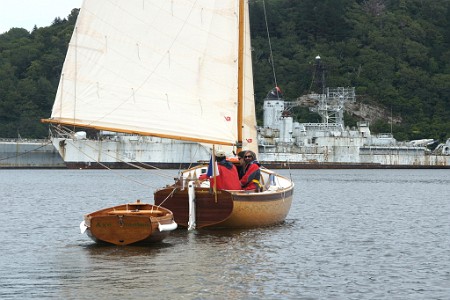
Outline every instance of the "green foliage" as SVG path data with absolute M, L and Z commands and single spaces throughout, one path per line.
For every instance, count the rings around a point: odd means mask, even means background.
M 50 114 L 69 40 L 79 11 L 75 8 L 66 19 L 55 19 L 51 26 L 44 28 L 34 28 L 32 32 L 19 28 L 13 28 L 0 36 L 0 137 L 18 137 L 39 138 L 46 137 L 48 133 L 47 126 L 41 124 L 40 119 L 48 117 Z
M 250 6 L 255 94 L 258 120 L 262 120 L 262 102 L 268 91 L 276 84 L 281 87 L 287 100 L 292 100 L 314 89 L 313 73 L 316 55 L 320 55 L 325 69 L 326 87 L 355 86 L 358 100 L 386 107 L 396 117 L 401 117 L 402 122 L 393 126 L 392 131 L 397 139 L 431 138 L 443 140 L 450 137 L 450 29 L 450 1 L 396 0 L 265 0 L 268 25 L 273 53 L 272 58 L 269 50 L 263 5 L 262 0 L 250 0 Z M 56 18 L 50 27 L 36 28 L 31 32 L 20 28 L 14 28 L 0 36 L 0 137 L 16 137 L 18 133 L 24 137 L 44 137 L 47 133 L 46 127 L 38 119 L 49 117 L 66 51 L 78 13 L 76 9 L 65 19 Z M 299 122 L 317 122 L 321 118 L 304 107 L 293 112 Z M 385 121 L 378 121 L 370 125 L 373 132 L 391 132 L 391 125 Z M 358 120 L 346 113 L 346 124 L 353 127 Z
M 332 0 L 324 1 L 304 0 L 300 1 L 288 0 L 266 0 L 268 26 L 271 38 L 278 85 L 282 88 L 288 100 L 310 92 L 312 86 L 314 57 L 319 54 L 325 67 L 326 85 L 330 87 L 345 86 L 355 86 L 359 101 L 386 107 L 395 117 L 401 117 L 402 123 L 394 126 L 392 130 L 396 138 L 401 139 L 433 138 L 443 140 L 450 137 L 450 30 L 450 1 L 428 1 L 416 0 L 400 1 L 378 0 Z M 266 93 L 274 84 L 270 78 L 271 72 L 269 47 L 267 41 L 261 1 L 251 1 L 252 41 L 254 49 L 255 90 L 257 101 L 261 101 Z M 390 124 L 381 120 L 371 125 L 371 129 L 374 133 L 391 132 Z M 313 121 L 314 117 L 304 109 L 297 109 L 294 114 L 300 122 Z M 346 124 L 353 125 L 358 121 L 346 114 Z

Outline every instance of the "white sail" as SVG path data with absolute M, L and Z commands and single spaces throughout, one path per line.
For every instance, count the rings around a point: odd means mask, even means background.
M 250 21 L 249 15 L 248 2 L 245 3 L 245 19 L 244 60 L 244 93 L 243 116 L 243 141 L 242 148 L 246 150 L 251 150 L 258 156 L 257 128 L 256 124 L 255 102 L 254 97 L 253 76 L 252 63 L 251 48 Z
M 53 108 L 50 122 L 149 135 L 223 144 L 231 144 L 237 142 L 237 127 L 238 9 L 239 1 L 209 0 L 178 0 L 174 1 L 144 0 L 85 0 L 82 6 L 70 44 Z M 254 108 L 248 16 L 246 13 L 245 77 L 244 110 L 250 109 L 251 115 L 244 117 L 244 148 L 250 139 L 256 147 L 256 125 Z

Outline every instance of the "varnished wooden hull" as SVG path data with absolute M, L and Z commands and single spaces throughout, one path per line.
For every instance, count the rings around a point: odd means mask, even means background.
M 227 219 L 233 211 L 233 202 L 231 193 L 224 191 L 217 191 L 217 197 L 210 192 L 209 188 L 196 188 L 196 227 L 199 228 L 212 226 Z M 188 190 L 174 187 L 170 187 L 156 191 L 154 197 L 155 205 L 160 205 L 172 211 L 175 211 L 174 216 L 175 222 L 182 227 L 188 227 L 189 215 L 189 203 Z
M 84 223 L 86 227 L 86 232 L 89 237 L 96 242 L 103 243 L 108 243 L 116 245 L 143 244 L 153 243 L 162 241 L 170 232 L 170 230 L 161 230 L 161 225 L 171 226 L 176 228 L 171 211 L 165 208 L 159 207 L 149 204 L 145 204 L 138 202 L 107 208 L 91 213 L 84 216 Z
M 267 191 L 258 193 L 241 191 L 218 191 L 217 201 L 214 194 L 207 188 L 196 188 L 196 228 L 208 227 L 211 228 L 247 228 L 268 226 L 278 224 L 284 222 L 291 206 L 293 194 L 293 187 L 278 191 Z M 187 189 L 183 190 L 178 189 L 172 192 L 175 186 L 160 190 L 155 193 L 155 204 L 164 206 L 174 213 L 174 218 L 178 225 L 184 227 L 188 227 L 189 213 L 189 207 Z

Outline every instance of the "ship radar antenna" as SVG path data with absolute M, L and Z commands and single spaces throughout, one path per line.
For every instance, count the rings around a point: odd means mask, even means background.
M 309 91 L 312 92 L 313 90 L 317 93 L 325 94 L 325 85 L 326 87 L 325 78 L 325 66 L 322 64 L 320 55 L 315 56 L 315 65 L 314 67 L 312 79 Z

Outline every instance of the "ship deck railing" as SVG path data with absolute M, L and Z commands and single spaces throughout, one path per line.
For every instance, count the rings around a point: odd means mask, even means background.
M 32 139 L 14 138 L 0 138 L 0 142 L 18 143 L 23 143 L 21 142 L 30 143 L 28 142 L 35 143 L 46 143 L 50 141 L 47 139 Z

